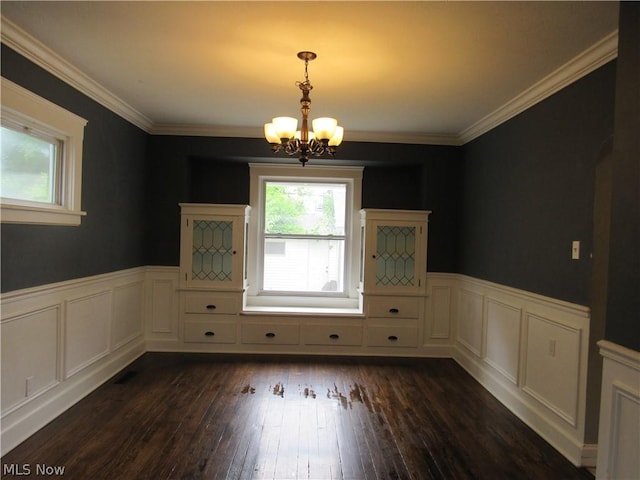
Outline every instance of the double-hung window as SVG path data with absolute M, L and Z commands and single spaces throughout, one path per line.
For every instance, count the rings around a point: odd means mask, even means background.
M 86 213 L 81 211 L 82 145 L 86 120 L 58 106 L 3 78 L 2 83 L 2 114 L 0 132 L 1 159 L 0 164 L 0 204 L 3 222 L 66 225 L 79 225 L 81 217 Z
M 358 297 L 359 223 L 362 169 L 349 167 L 306 167 L 277 165 L 251 164 L 251 194 L 252 204 L 249 241 L 249 263 L 250 268 L 248 298 L 248 305 L 327 307 L 358 307 Z
M 1 187 L 2 197 L 19 201 L 46 204 L 59 204 L 61 191 L 59 185 L 62 163 L 63 140 L 47 132 L 24 126 L 9 119 L 3 118 L 0 134 L 2 148 L 0 165 L 1 171 Z

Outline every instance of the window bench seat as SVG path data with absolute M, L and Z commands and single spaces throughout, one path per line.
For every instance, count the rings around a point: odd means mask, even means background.
M 319 317 L 347 316 L 359 318 L 365 318 L 361 308 L 346 308 L 324 307 L 279 306 L 245 306 L 239 314 L 247 316 L 279 316 L 283 315 L 290 316 L 301 316 L 299 315 Z

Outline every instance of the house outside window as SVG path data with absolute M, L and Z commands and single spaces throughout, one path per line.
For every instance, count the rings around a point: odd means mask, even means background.
M 251 201 L 252 211 L 249 233 L 249 282 L 247 305 L 356 308 L 358 304 L 358 281 L 360 241 L 359 213 L 361 201 L 362 168 L 344 167 L 306 166 L 303 171 L 299 166 L 251 164 Z

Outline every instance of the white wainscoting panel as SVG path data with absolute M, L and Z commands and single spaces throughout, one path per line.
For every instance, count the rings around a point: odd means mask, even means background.
M 2 389 L 2 428 L 0 441 L 3 455 L 117 373 L 146 351 L 142 331 L 145 269 L 141 267 L 5 293 L 1 295 L 2 308 L 0 324 L 2 339 L 2 362 L 1 367 Z
M 589 308 L 482 280 L 459 275 L 456 316 L 453 325 L 457 332 L 454 359 L 516 415 L 577 466 L 592 458 L 594 446 L 584 443 L 589 321 Z
M 103 383 L 146 351 L 211 351 L 186 344 L 179 338 L 179 267 L 143 267 L 2 294 L 2 454 L 12 448 Z M 420 338 L 412 348 L 382 354 L 452 357 L 513 412 L 577 466 L 584 458 L 594 458 L 595 445 L 584 445 L 589 308 L 458 274 L 429 273 L 422 325 L 411 325 Z M 601 430 L 611 437 L 607 471 L 627 472 L 637 467 L 638 456 L 629 456 L 626 445 L 634 432 L 628 425 L 637 425 L 640 412 L 637 362 L 632 380 L 604 382 L 610 409 L 605 420 L 601 419 Z M 283 345 L 274 350 L 253 345 L 250 348 L 237 343 L 224 350 L 229 352 L 309 353 L 309 345 Z M 363 346 L 313 346 L 312 352 L 364 355 L 381 354 L 382 351 Z M 317 323 L 317 319 L 300 320 L 297 324 Z M 243 324 L 251 323 L 246 316 L 240 316 Z M 291 318 L 282 322 L 292 329 Z M 274 316 L 268 320 L 282 326 Z M 612 428 L 602 428 L 603 421 Z
M 454 294 L 457 283 L 457 275 L 453 274 L 434 272 L 427 272 L 427 288 L 424 306 L 424 322 L 419 327 L 419 334 L 422 339 L 422 355 L 429 357 L 451 357 L 451 349 L 454 337 L 452 321 L 454 314 Z
M 640 479 L 640 353 L 608 341 L 599 341 L 598 345 L 603 359 L 603 374 L 599 432 L 599 443 L 596 474 L 597 480 Z
M 9 413 L 39 395 L 58 384 L 60 380 L 60 370 L 61 360 L 60 355 L 61 305 L 53 305 L 39 310 L 3 319 L 1 326 L 1 354 L 2 366 L 11 365 L 11 368 L 2 368 L 1 387 L 1 402 L 3 413 Z
M 581 329 L 535 315 L 527 315 L 526 356 L 526 364 L 523 390 L 542 403 L 571 425 L 576 427 L 578 410 L 580 369 Z
M 457 331 L 457 341 L 478 357 L 482 357 L 483 319 L 483 296 L 467 289 L 461 288 L 459 294 L 459 301 Z
M 157 351 L 178 349 L 179 331 L 179 267 L 157 267 L 153 266 L 146 269 L 145 317 L 147 346 L 147 350 Z
M 495 369 L 511 382 L 517 385 L 520 360 L 520 344 L 522 309 L 498 301 L 487 296 L 486 303 L 486 320 L 485 351 L 485 362 Z
M 143 313 L 144 301 L 144 281 L 140 280 L 135 282 L 119 286 L 114 289 L 113 300 L 114 298 L 113 307 L 114 312 L 112 325 L 111 340 L 112 349 L 116 350 L 131 341 L 143 335 L 143 325 L 144 317 Z
M 171 280 L 161 279 L 154 279 L 151 286 L 153 301 L 153 305 L 151 319 L 151 332 L 156 333 L 171 333 L 174 331 L 172 321 L 174 317 L 172 314 L 173 310 L 173 294 L 175 290 L 175 285 Z
M 430 299 L 431 301 L 433 322 L 431 323 L 430 334 L 430 338 L 435 339 L 448 339 L 450 335 L 451 302 L 452 290 L 451 286 L 447 285 L 441 286 L 432 286 Z
M 110 344 L 110 324 L 112 313 L 112 291 L 108 290 L 99 293 L 93 294 L 67 301 L 66 306 L 64 355 L 65 369 L 65 380 L 87 366 L 105 356 L 109 354 Z

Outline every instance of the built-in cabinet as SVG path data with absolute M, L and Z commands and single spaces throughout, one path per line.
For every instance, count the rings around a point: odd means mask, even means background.
M 187 343 L 236 344 L 238 337 L 237 326 L 243 302 L 243 294 L 246 284 L 245 247 L 250 206 L 242 205 L 192 204 L 181 204 L 181 218 L 180 292 L 182 340 Z
M 380 209 L 366 209 L 361 211 L 362 253 L 361 288 L 364 298 L 364 311 L 366 318 L 366 345 L 372 347 L 418 347 L 421 329 L 424 323 L 424 310 L 426 291 L 427 236 L 429 211 L 386 210 Z
M 290 308 L 277 311 L 272 308 L 263 311 L 244 308 L 245 293 L 247 286 L 246 252 L 250 207 L 243 205 L 181 204 L 180 309 L 181 340 L 184 345 L 196 344 L 196 348 L 227 351 L 254 349 L 260 351 L 270 345 L 282 351 L 296 351 L 311 347 L 315 351 L 365 352 L 375 353 L 375 349 L 382 349 L 391 354 L 397 349 L 415 349 L 421 345 L 420 335 L 423 330 L 426 290 L 427 211 L 418 211 L 367 209 L 361 212 L 361 236 L 360 281 L 361 309 L 302 309 L 294 311 Z

